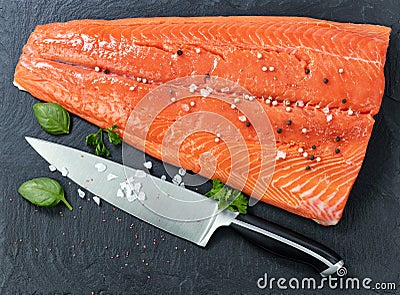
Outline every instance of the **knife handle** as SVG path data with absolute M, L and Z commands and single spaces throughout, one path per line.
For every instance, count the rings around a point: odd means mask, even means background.
M 323 277 L 333 274 L 345 264 L 342 259 L 337 253 L 325 246 L 313 240 L 286 228 L 258 217 L 247 214 L 248 215 L 238 215 L 232 222 L 230 226 L 237 231 L 248 240 L 264 249 L 277 255 L 308 264 L 315 268 Z

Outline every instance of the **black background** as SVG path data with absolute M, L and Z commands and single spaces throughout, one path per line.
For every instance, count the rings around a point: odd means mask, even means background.
M 28 146 L 24 139 L 27 135 L 55 141 L 86 150 L 84 139 L 86 134 L 96 131 L 96 127 L 77 117 L 72 116 L 72 133 L 67 136 L 50 136 L 37 125 L 31 106 L 38 100 L 12 86 L 14 70 L 23 46 L 30 34 L 38 24 L 87 18 L 113 19 L 131 17 L 225 15 L 286 15 L 307 16 L 344 22 L 371 23 L 389 26 L 393 29 L 385 72 L 386 76 L 386 95 L 376 121 L 364 164 L 352 191 L 342 219 L 336 227 L 326 227 L 264 204 L 256 204 L 252 212 L 305 234 L 333 248 L 345 258 L 349 276 L 370 277 L 375 282 L 395 282 L 399 290 L 400 274 L 399 256 L 400 238 L 400 140 L 399 25 L 400 5 L 399 1 L 294 0 L 226 1 L 220 0 L 191 3 L 181 0 L 163 1 L 70 1 L 60 0 L 38 1 L 0 1 L 0 121 L 1 186 L 0 206 L 0 294 L 116 294 L 157 293 L 188 294 L 269 293 L 280 294 L 281 290 L 261 290 L 256 287 L 257 279 L 267 273 L 271 277 L 313 277 L 318 278 L 317 274 L 309 267 L 268 254 L 243 240 L 231 230 L 225 228 L 217 231 L 205 249 L 162 232 L 104 203 L 99 208 L 93 201 L 77 199 L 77 186 L 59 175 L 50 173 L 46 162 Z M 48 176 L 56 179 L 65 187 L 67 198 L 75 209 L 71 212 L 61 205 L 51 209 L 37 208 L 22 199 L 17 192 L 19 185 L 26 180 L 40 176 Z M 291 291 L 295 294 L 306 293 L 324 294 L 346 292 L 327 288 L 317 291 Z M 120 147 L 111 149 L 113 161 L 121 161 L 121 151 Z M 361 293 L 381 293 L 375 290 Z

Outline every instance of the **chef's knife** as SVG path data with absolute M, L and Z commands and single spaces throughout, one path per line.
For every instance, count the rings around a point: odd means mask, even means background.
M 249 214 L 243 215 L 226 210 L 219 210 L 217 202 L 197 193 L 132 168 L 85 152 L 58 144 L 29 137 L 25 137 L 28 142 L 44 159 L 77 184 L 116 207 L 117 207 L 136 217 L 165 231 L 204 247 L 216 229 L 222 226 L 230 226 L 247 239 L 264 249 L 276 254 L 311 265 L 323 276 L 328 276 L 334 273 L 344 265 L 342 258 L 332 250 L 323 245 L 304 236 L 278 225 Z M 132 189 L 128 188 L 130 199 L 121 190 L 130 186 L 140 189 L 141 194 L 139 199 L 134 200 Z M 135 186 L 133 182 L 140 184 Z M 124 186 L 127 182 L 129 186 Z

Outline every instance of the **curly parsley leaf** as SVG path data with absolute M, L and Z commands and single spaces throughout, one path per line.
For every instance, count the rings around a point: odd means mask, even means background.
M 100 128 L 99 129 L 96 133 L 90 134 L 86 136 L 86 145 L 94 147 L 94 154 L 100 156 L 106 157 L 111 155 L 110 151 L 107 148 L 104 142 L 103 137 L 103 132 L 107 132 L 109 142 L 116 145 L 122 143 L 122 139 L 120 138 L 119 134 L 114 131 L 114 130 L 118 129 L 118 125 L 114 125 L 106 129 Z
M 246 196 L 241 192 L 237 190 L 231 188 L 227 186 L 222 182 L 218 179 L 213 179 L 213 186 L 211 190 L 204 195 L 208 196 L 211 199 L 219 201 L 218 206 L 219 209 L 224 208 L 234 212 L 238 212 L 242 214 L 246 214 L 247 212 L 248 200 Z

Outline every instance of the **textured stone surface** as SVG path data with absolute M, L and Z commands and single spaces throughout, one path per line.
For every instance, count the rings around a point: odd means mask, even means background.
M 271 277 L 312 277 L 319 278 L 310 267 L 271 255 L 246 242 L 229 229 L 219 229 L 208 246 L 203 249 L 160 231 L 104 203 L 99 207 L 92 202 L 77 197 L 77 186 L 59 175 L 49 172 L 46 162 L 30 148 L 23 138 L 28 135 L 55 141 L 86 150 L 83 137 L 97 128 L 76 117 L 72 116 L 72 134 L 55 137 L 45 133 L 36 122 L 31 107 L 37 101 L 27 93 L 19 92 L 12 84 L 14 68 L 28 36 L 37 24 L 86 18 L 99 18 L 112 19 L 125 17 L 219 15 L 293 15 L 314 17 L 346 22 L 362 22 L 386 25 L 393 28 L 386 68 L 387 85 L 385 98 L 375 126 L 364 164 L 351 194 L 342 220 L 337 226 L 327 228 L 310 221 L 264 204 L 256 204 L 252 212 L 303 233 L 333 248 L 345 258 L 350 276 L 369 277 L 375 281 L 400 283 L 399 253 L 400 241 L 400 142 L 399 23 L 400 7 L 397 0 L 377 1 L 323 0 L 233 1 L 218 0 L 193 3 L 181 1 L 112 1 L 74 1 L 56 0 L 10 1 L 0 0 L 0 63 L 1 67 L 0 132 L 2 172 L 0 176 L 0 294 L 119 294 L 154 293 L 191 294 L 270 293 L 270 290 L 259 290 L 255 282 L 266 272 Z M 17 188 L 23 181 L 40 176 L 49 176 L 59 180 L 75 210 L 71 212 L 61 205 L 51 209 L 36 208 L 17 195 Z M 121 161 L 121 148 L 112 148 L 113 160 Z M 320 294 L 341 293 L 326 288 L 313 293 Z M 160 163 L 155 163 L 155 174 L 162 173 Z M 274 294 L 282 293 L 276 287 Z

